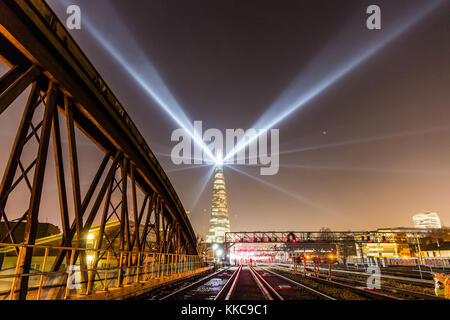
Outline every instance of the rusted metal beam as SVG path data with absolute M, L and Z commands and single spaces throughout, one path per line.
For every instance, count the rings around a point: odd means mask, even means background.
M 89 231 L 94 220 L 97 214 L 102 201 L 105 194 L 107 190 L 109 182 L 113 179 L 117 166 L 118 162 L 121 160 L 122 154 L 118 152 L 113 161 L 105 179 L 100 190 L 92 207 L 89 215 L 84 225 L 84 228 L 81 233 L 84 234 Z M 61 251 L 56 258 L 51 270 L 56 272 L 61 266 L 64 256 L 66 252 Z M 72 241 L 76 231 L 75 221 L 70 230 L 68 240 Z
M 97 250 L 101 249 L 102 247 L 103 238 L 105 234 L 105 226 L 107 221 L 107 215 L 111 198 L 111 194 L 113 182 L 113 179 L 110 179 L 105 199 L 103 212 L 102 214 L 100 226 L 99 231 L 97 236 L 97 240 L 95 248 Z M 89 285 L 87 289 L 87 295 L 91 292 L 93 288 L 95 276 L 94 272 L 89 273 Z M 98 263 L 101 258 L 99 251 L 96 251 L 95 259 L 93 263 L 93 269 L 97 269 Z
M 70 229 L 69 214 L 67 196 L 64 169 L 60 129 L 59 123 L 58 112 L 55 112 L 52 129 L 53 137 L 53 145 L 57 180 L 59 201 L 60 205 L 60 210 L 61 222 L 63 234 L 62 245 L 71 247 L 71 241 L 68 241 Z
M 0 207 L 1 218 L 2 216 L 7 230 L 7 235 L 8 235 L 11 241 L 11 243 L 15 244 L 16 242 L 13 231 L 14 231 L 14 228 L 12 228 L 5 212 L 4 213 L 4 209 Z M 19 251 L 17 247 L 15 249 L 17 256 L 19 253 Z
M 23 166 L 21 161 L 19 159 L 18 164 L 21 171 L 21 175 L 24 179 L 29 190 L 31 193 L 32 188 L 31 184 L 28 178 L 27 173 L 24 167 Z
M 3 63 L 11 68 L 18 66 L 22 66 L 28 68 L 31 64 L 29 60 L 2 34 L 0 34 L 0 59 Z
M 120 230 L 120 249 L 122 250 L 126 250 L 126 241 L 127 217 L 128 213 L 127 208 L 127 193 L 126 195 L 127 189 L 127 160 L 125 157 L 122 162 L 121 172 L 121 176 L 122 180 L 121 181 L 122 185 L 120 189 L 120 190 L 122 194 L 120 218 L 121 223 Z
M 38 93 L 37 85 L 38 84 L 34 83 L 24 110 L 21 122 L 18 129 L 14 143 L 12 147 L 9 159 L 5 169 L 4 173 L 0 187 L 0 207 L 4 208 L 6 203 L 10 188 L 17 170 L 18 163 L 22 153 L 24 145 L 23 140 L 26 139 L 30 127 L 30 123 L 33 117 L 36 106 L 36 102 L 39 96 Z
M 72 181 L 72 188 L 74 204 L 74 209 L 76 228 L 78 237 L 78 241 L 81 241 L 83 224 L 81 209 L 81 195 L 79 175 L 78 160 L 76 144 L 75 131 L 73 115 L 73 111 L 74 105 L 69 97 L 65 96 L 64 100 L 65 104 L 66 115 L 67 129 L 67 133 L 69 149 L 69 155 L 71 171 Z
M 135 227 L 135 231 L 133 234 L 132 243 L 131 247 L 132 246 L 133 248 L 136 241 L 136 245 L 139 250 L 142 251 L 141 247 L 140 232 L 136 232 L 136 230 L 139 230 L 145 210 L 147 203 L 147 202 L 149 198 L 149 194 L 145 195 L 141 208 L 141 209 L 137 218 L 137 223 L 135 224 L 139 227 L 136 229 Z M 147 229 L 145 229 L 146 226 L 145 224 L 143 232 Z
M 3 76 L 0 79 L 0 93 L 2 93 L 11 85 L 23 74 L 25 70 L 24 69 L 21 65 L 16 65 L 11 69 Z
M 25 229 L 24 244 L 35 244 L 38 221 L 39 210 L 42 193 L 48 150 L 49 143 L 53 118 L 56 110 L 56 101 L 57 89 L 54 83 L 50 81 L 44 115 L 43 118 L 43 126 L 41 132 L 40 142 L 33 182 L 33 191 L 30 198 L 29 209 L 27 216 L 27 223 Z M 29 274 L 33 249 L 28 247 L 27 247 L 22 255 L 19 255 L 18 262 L 20 273 L 25 274 Z M 28 287 L 28 277 L 25 276 L 20 279 L 19 293 L 17 298 L 21 300 L 25 300 L 27 295 Z
M 103 213 L 102 214 L 100 226 L 98 234 L 97 239 L 96 249 L 101 249 L 105 230 L 105 226 L 107 221 L 107 215 L 109 207 L 109 202 L 110 204 L 112 189 L 113 181 L 112 178 L 109 184 L 108 189 L 105 200 Z
M 27 70 L 10 85 L 5 91 L 0 94 L 0 115 L 5 111 L 8 106 L 33 82 L 37 79 L 41 72 L 38 66 L 34 65 Z
M 15 188 L 22 180 L 24 177 L 23 173 L 22 175 L 19 176 L 9 189 L 5 191 L 4 196 L 7 197 Z M 25 172 L 27 175 L 29 171 L 35 166 L 37 159 L 34 159 L 26 169 L 25 168 Z
M 133 214 L 134 222 L 134 233 L 133 238 L 130 244 L 130 246 L 132 249 L 134 244 L 136 237 L 137 239 L 137 246 L 139 249 L 139 240 L 140 242 L 139 236 L 139 232 L 140 222 L 138 218 L 137 200 L 136 189 L 135 170 L 133 164 L 130 164 L 130 173 L 131 179 L 132 197 Z
M 25 212 L 21 217 L 20 219 L 14 222 L 15 223 L 13 227 L 11 229 L 9 222 L 6 224 L 7 232 L 5 236 L 0 240 L 1 243 L 5 243 L 6 239 L 9 238 L 11 239 L 11 243 L 15 243 L 14 236 L 13 237 L 14 232 L 16 229 L 23 221 L 27 215 L 28 211 L 25 211 Z M 1 207 L 0 209 L 2 213 L 2 217 L 4 215 L 6 218 L 6 215 Z M 16 247 L 16 252 L 18 255 L 18 251 Z M 7 221 L 8 221 L 7 217 L 6 220 Z
M 148 205 L 146 219 L 144 223 L 144 227 L 139 245 L 139 251 L 143 252 L 145 249 L 147 234 L 149 230 L 149 226 L 152 213 L 154 209 L 153 209 L 156 196 L 156 193 L 154 193 L 151 198 Z
M 112 155 L 110 152 L 107 152 L 104 157 L 95 175 L 83 200 L 81 208 L 82 208 L 82 215 L 85 212 L 95 191 L 107 165 Z
M 159 247 L 160 245 L 161 240 L 160 233 L 160 204 L 161 200 L 159 196 L 159 194 L 156 198 L 154 213 L 155 215 L 155 224 L 156 242 Z
M 37 103 L 39 97 L 38 92 L 37 83 L 34 82 L 25 107 L 20 125 L 19 126 L 14 143 L 12 147 L 10 155 L 2 180 L 0 187 L 0 210 L 1 214 L 0 221 L 2 216 L 12 243 L 16 243 L 13 233 L 5 211 L 6 203 L 9 195 L 12 189 L 12 185 L 20 160 L 24 145 L 25 145 L 24 140 L 26 139 L 34 113 L 37 106 L 36 101 Z M 20 251 L 16 248 L 15 248 L 17 255 Z M 21 178 L 18 179 L 20 182 Z M 13 187 L 15 187 L 15 183 Z
M 85 242 L 83 230 L 83 224 L 81 202 L 81 191 L 79 175 L 78 158 L 76 144 L 74 120 L 73 111 L 75 107 L 71 98 L 65 95 L 64 98 L 64 102 L 66 114 L 67 136 L 68 138 L 69 154 L 72 182 L 72 188 L 74 204 L 74 210 L 77 239 L 77 247 L 85 248 Z M 84 251 L 80 251 L 80 270 L 82 286 L 82 291 L 85 292 L 85 282 L 87 281 L 86 262 L 86 256 Z

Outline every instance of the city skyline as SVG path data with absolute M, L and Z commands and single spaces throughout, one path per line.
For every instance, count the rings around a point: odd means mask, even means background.
M 253 127 L 262 118 L 273 119 L 287 101 L 309 81 L 313 84 L 323 75 L 355 57 L 354 53 L 381 43 L 413 18 L 413 23 L 353 69 L 276 126 L 280 131 L 280 170 L 274 177 L 263 177 L 256 166 L 225 166 L 231 227 L 235 230 L 259 230 L 318 229 L 325 227 L 341 230 L 375 229 L 379 227 L 413 226 L 411 216 L 424 211 L 438 211 L 444 226 L 450 221 L 450 204 L 447 200 L 447 192 L 450 188 L 448 158 L 450 154 L 445 142 L 450 138 L 450 128 L 445 122 L 450 98 L 446 85 L 449 80 L 448 41 L 445 35 L 446 15 L 437 8 L 419 19 L 414 19 L 424 6 L 424 1 L 412 1 L 408 7 L 385 1 L 379 3 L 383 12 L 383 28 L 371 34 L 365 27 L 367 2 L 350 1 L 344 5 L 330 4 L 301 4 L 290 2 L 288 6 L 265 2 L 256 15 L 251 4 L 223 5 L 221 12 L 202 1 L 197 10 L 182 5 L 138 2 L 131 8 L 118 1 L 73 1 L 83 9 L 83 29 L 69 31 L 123 104 L 166 171 L 186 210 L 191 210 L 191 220 L 196 232 L 204 229 L 203 209 L 210 210 L 214 169 L 209 166 L 175 166 L 170 159 L 170 133 L 179 127 L 141 88 L 133 86 L 136 75 L 129 71 L 151 62 L 190 120 L 202 120 L 206 126 L 220 129 Z M 81 174 L 82 183 L 87 182 L 94 172 L 91 164 L 102 159 L 87 142 L 80 152 L 80 160 L 86 164 Z M 2 123 L 3 149 L 12 142 L 18 118 L 10 112 Z M 48 1 L 63 22 L 66 15 L 64 2 Z M 116 52 L 128 59 L 128 70 L 115 59 Z M 58 203 L 44 203 L 48 212 L 57 212 Z M 1 154 L 0 169 L 4 169 L 8 154 Z M 54 192 L 56 186 L 48 185 L 47 193 Z M 50 213 L 43 220 L 57 221 Z M 100 36 L 112 46 L 107 49 Z M 209 19 L 195 19 L 205 14 Z M 98 32 L 93 33 L 86 21 Z M 2 74 L 8 69 L 1 65 Z M 120 16 L 117 20 L 105 17 Z

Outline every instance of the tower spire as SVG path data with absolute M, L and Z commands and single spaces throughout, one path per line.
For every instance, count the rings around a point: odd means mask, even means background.
M 224 176 L 223 171 L 223 167 L 222 158 L 220 152 L 218 152 L 215 171 L 214 177 L 212 201 L 212 205 L 211 216 L 210 222 L 209 229 L 206 235 L 206 242 L 211 243 L 217 243 L 224 242 L 225 238 L 225 233 L 230 231 L 230 225 L 228 213 L 227 199 Z

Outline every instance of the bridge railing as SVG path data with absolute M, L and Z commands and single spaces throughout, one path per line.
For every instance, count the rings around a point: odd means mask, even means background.
M 0 243 L 0 300 L 16 300 L 19 293 L 18 283 L 19 285 L 21 278 L 28 277 L 28 285 L 27 300 L 67 299 L 72 296 L 85 295 L 93 295 L 99 292 L 112 290 L 138 283 L 153 281 L 162 283 L 173 276 L 187 273 L 206 266 L 206 262 L 203 256 L 179 254 L 168 254 L 148 251 L 146 252 L 81 248 Z M 20 257 L 25 251 L 26 247 L 33 249 L 32 267 L 28 273 L 23 273 L 20 268 Z M 61 252 L 65 253 L 68 263 L 62 265 L 58 271 L 51 271 L 53 263 Z M 82 264 L 83 258 L 87 262 Z M 19 255 L 15 254 L 17 248 Z

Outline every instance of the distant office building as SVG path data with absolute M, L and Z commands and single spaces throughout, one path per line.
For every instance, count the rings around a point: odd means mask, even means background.
M 422 257 L 432 257 L 430 258 L 438 257 L 442 257 L 446 258 L 450 257 L 450 241 L 446 241 L 448 242 L 438 243 L 431 243 L 422 247 L 421 251 Z
M 39 222 L 36 233 L 36 237 L 37 239 L 46 237 L 57 234 L 61 232 L 58 227 L 50 223 L 45 223 Z M 13 230 L 12 234 L 16 242 L 20 243 L 23 241 L 25 234 L 26 222 L 22 222 L 14 220 L 9 222 L 9 227 Z M 2 221 L 0 224 L 0 242 L 10 242 L 10 236 L 8 231 L 8 227 L 6 223 Z
M 426 213 L 421 213 L 413 216 L 413 220 L 416 228 L 425 228 L 430 229 L 437 228 L 441 228 L 441 223 L 437 213 L 433 212 L 424 212 Z
M 384 231 L 371 231 L 354 236 L 357 243 L 356 253 L 358 258 L 400 258 L 411 257 L 412 255 L 411 249 L 408 243 L 413 243 L 417 241 L 415 237 L 417 233 L 414 230 L 414 233 L 405 232 L 391 231 L 388 229 L 380 229 Z

